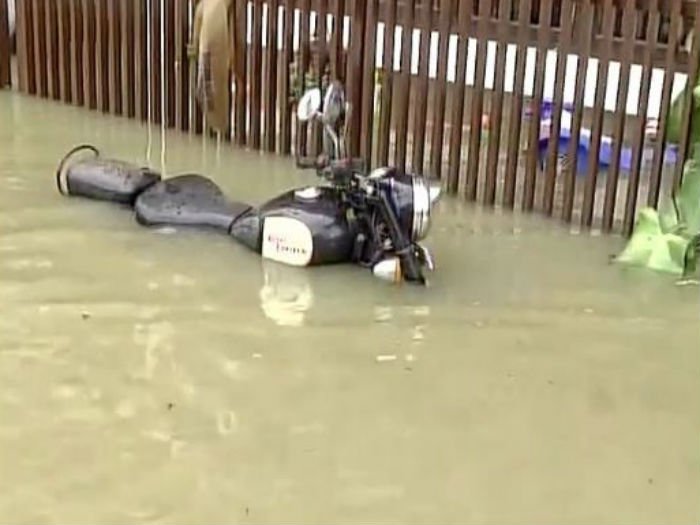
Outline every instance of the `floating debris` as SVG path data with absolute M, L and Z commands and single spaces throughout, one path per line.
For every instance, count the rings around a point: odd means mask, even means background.
M 397 356 L 395 355 L 377 355 L 376 358 L 375 358 L 377 362 L 388 362 L 397 360 Z
M 81 313 L 81 316 L 83 320 L 86 320 L 91 318 L 91 314 L 87 311 L 83 310 Z

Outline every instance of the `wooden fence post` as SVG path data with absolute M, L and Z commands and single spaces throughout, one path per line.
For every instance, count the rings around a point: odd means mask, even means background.
M 4 0 L 0 2 L 0 88 L 1 88 L 11 85 L 11 45 L 9 29 L 9 20 L 7 7 L 7 3 Z

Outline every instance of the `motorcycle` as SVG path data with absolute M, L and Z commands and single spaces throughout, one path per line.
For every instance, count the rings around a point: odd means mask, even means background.
M 343 263 L 353 263 L 371 270 L 374 275 L 385 280 L 426 284 L 425 270 L 434 271 L 434 262 L 430 251 L 419 243 L 427 237 L 431 224 L 431 211 L 441 195 L 439 186 L 432 185 L 422 176 L 400 173 L 394 167 L 381 167 L 368 172 L 365 160 L 347 156 L 347 121 L 352 107 L 346 102 L 343 86 L 335 80 L 329 84 L 324 95 L 318 87 L 307 90 L 298 102 L 297 115 L 300 122 L 321 123 L 323 132 L 322 153 L 315 157 L 296 157 L 296 166 L 301 169 L 314 169 L 323 183 L 290 190 L 256 207 L 249 204 L 230 200 L 213 181 L 199 174 L 184 174 L 162 179 L 158 172 L 123 161 L 102 158 L 98 150 L 91 145 L 81 145 L 70 151 L 59 164 L 56 174 L 57 188 L 62 194 L 114 202 L 129 206 L 135 211 L 136 221 L 145 226 L 186 226 L 213 227 L 224 232 L 266 259 L 293 266 L 310 266 Z M 93 158 L 69 162 L 79 151 L 92 151 Z

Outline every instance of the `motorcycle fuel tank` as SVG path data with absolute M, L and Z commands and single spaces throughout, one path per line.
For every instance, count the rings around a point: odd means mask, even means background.
M 235 238 L 268 259 L 295 266 L 306 266 L 346 262 L 350 259 L 356 232 L 352 221 L 348 220 L 347 212 L 335 188 L 311 186 L 286 192 L 238 218 L 231 227 L 230 234 Z

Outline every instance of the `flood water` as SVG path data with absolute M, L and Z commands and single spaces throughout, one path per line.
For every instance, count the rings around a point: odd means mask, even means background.
M 147 163 L 147 128 L 141 123 L 0 91 L 0 521 L 18 523 L 369 522 L 380 523 L 696 523 L 700 514 L 700 303 L 698 286 L 677 286 L 674 278 L 608 264 L 608 257 L 623 247 L 621 238 L 571 234 L 555 221 L 482 210 L 449 197 L 440 203 L 428 241 L 438 264 L 429 288 L 393 287 L 373 278 L 366 270 L 342 266 L 302 270 L 266 263 L 225 236 L 202 232 L 143 228 L 123 207 L 59 196 L 53 177 L 60 156 L 77 143 L 92 142 L 107 155 Z M 314 181 L 314 174 L 296 172 L 290 159 L 263 155 L 173 132 L 167 135 L 166 175 L 195 171 L 213 177 L 231 197 L 258 203 L 292 186 Z M 150 164 L 161 169 L 160 135 L 153 129 Z

